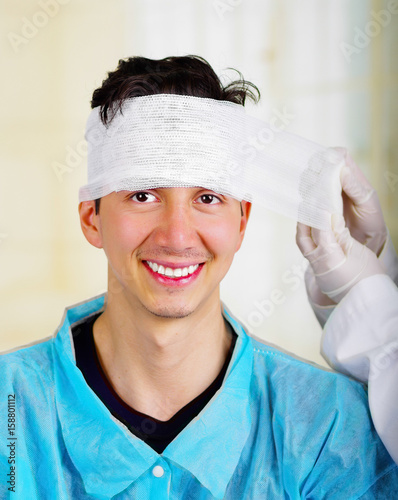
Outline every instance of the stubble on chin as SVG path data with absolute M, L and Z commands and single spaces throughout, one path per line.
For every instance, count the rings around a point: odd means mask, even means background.
M 147 311 L 153 315 L 160 318 L 169 319 L 181 319 L 191 315 L 193 311 L 185 307 L 177 308 L 179 307 L 173 307 L 163 306 L 156 308 L 149 308 L 144 306 Z

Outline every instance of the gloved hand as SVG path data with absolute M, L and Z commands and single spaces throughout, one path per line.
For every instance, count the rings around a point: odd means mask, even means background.
M 340 177 L 343 191 L 343 212 L 346 225 L 354 239 L 371 249 L 378 257 L 387 238 L 387 231 L 377 194 L 364 175 L 348 153 L 344 148 L 334 148 L 345 156 L 346 164 L 342 169 Z
M 343 191 L 344 219 L 336 214 L 333 219 L 333 229 L 329 231 L 320 231 L 298 224 L 296 241 L 301 251 L 307 257 L 311 264 L 306 273 L 306 285 L 309 296 L 313 303 L 322 306 L 335 305 L 359 280 L 374 274 L 384 273 L 383 267 L 362 246 L 365 245 L 378 255 L 382 249 L 387 237 L 387 231 L 377 194 L 344 148 L 334 148 L 345 157 L 346 163 L 341 172 L 341 180 Z
M 344 219 L 341 215 L 335 214 L 332 217 L 332 229 L 328 231 L 323 231 L 309 227 L 303 224 L 299 223 L 297 227 L 297 243 L 304 256 L 308 259 L 312 268 L 317 285 L 321 293 L 327 296 L 332 302 L 337 303 L 347 294 L 356 283 L 363 279 L 376 274 L 383 274 L 384 270 L 376 255 L 371 250 L 354 239 L 345 225 Z

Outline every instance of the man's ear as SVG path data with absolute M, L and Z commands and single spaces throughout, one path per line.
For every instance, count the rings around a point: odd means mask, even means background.
M 251 210 L 252 205 L 251 203 L 246 201 L 242 201 L 240 205 L 241 205 L 241 210 L 240 231 L 240 236 L 236 251 L 238 251 L 242 243 L 243 239 L 246 229 Z
M 98 214 L 96 214 L 95 207 L 95 201 L 84 201 L 79 204 L 79 212 L 81 227 L 84 235 L 88 242 L 97 248 L 103 248 L 102 239 L 100 218 Z

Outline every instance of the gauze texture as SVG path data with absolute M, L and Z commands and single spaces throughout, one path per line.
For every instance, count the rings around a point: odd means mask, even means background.
M 86 137 L 88 144 L 88 183 L 79 190 L 79 201 L 94 200 L 115 191 L 129 191 L 173 187 L 200 187 L 241 200 L 249 201 L 318 229 L 327 229 L 331 227 L 331 214 L 342 212 L 340 171 L 344 163 L 343 155 L 293 134 L 273 129 L 266 123 L 247 115 L 243 106 L 226 101 L 170 94 L 158 94 L 127 99 L 106 127 L 101 121 L 99 107 L 93 109 L 87 122 Z

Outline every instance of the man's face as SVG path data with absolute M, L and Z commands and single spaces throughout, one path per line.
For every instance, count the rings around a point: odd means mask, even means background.
M 242 202 L 242 216 L 240 203 L 236 200 L 201 188 L 164 188 L 137 192 L 122 191 L 102 197 L 99 215 L 94 214 L 94 202 L 85 202 L 80 205 L 80 213 L 83 231 L 89 242 L 105 251 L 109 265 L 109 285 L 119 293 L 123 293 L 130 304 L 135 307 L 142 308 L 157 316 L 172 318 L 184 317 L 199 309 L 211 300 L 219 300 L 219 284 L 230 267 L 235 253 L 241 246 L 251 206 L 248 202 Z

